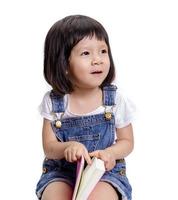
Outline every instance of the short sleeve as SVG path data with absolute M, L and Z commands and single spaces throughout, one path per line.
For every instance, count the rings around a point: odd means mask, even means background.
M 54 117 L 53 116 L 51 113 L 53 112 L 51 112 L 52 110 L 52 104 L 50 96 L 50 92 L 51 91 L 47 92 L 44 96 L 42 101 L 39 107 L 39 111 L 42 117 L 51 121 L 52 121 Z
M 117 91 L 116 96 L 116 105 L 114 109 L 115 118 L 115 122 L 116 128 L 121 128 L 125 127 L 131 123 L 134 119 L 136 110 L 136 106 L 135 105 L 129 98 L 122 94 Z

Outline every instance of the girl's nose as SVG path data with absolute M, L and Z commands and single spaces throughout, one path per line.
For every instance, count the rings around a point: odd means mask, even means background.
M 98 55 L 94 56 L 93 55 L 92 61 L 92 65 L 99 65 L 103 63 L 102 58 Z

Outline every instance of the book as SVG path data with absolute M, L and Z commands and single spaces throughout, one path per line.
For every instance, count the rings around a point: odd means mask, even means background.
M 105 171 L 104 161 L 95 157 L 92 158 L 92 163 L 91 165 L 87 165 L 85 169 L 84 168 L 85 162 L 83 157 L 81 157 L 81 159 L 77 161 L 76 180 L 72 200 L 86 200 L 94 188 L 96 184 L 97 184 L 104 173 Z

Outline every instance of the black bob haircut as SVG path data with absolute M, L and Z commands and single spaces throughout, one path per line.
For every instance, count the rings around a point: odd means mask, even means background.
M 79 15 L 72 15 L 64 18 L 58 21 L 52 26 L 48 32 L 45 40 L 44 51 L 44 76 L 46 80 L 52 87 L 54 92 L 59 95 L 62 96 L 73 91 L 73 85 L 68 76 L 66 76 L 66 71 L 70 71 L 69 61 L 69 57 L 72 49 L 79 41 L 86 37 L 90 37 L 95 36 L 99 40 L 105 41 L 108 47 L 108 52 L 110 60 L 110 69 L 107 76 L 103 82 L 100 86 L 101 88 L 106 85 L 111 83 L 115 77 L 115 69 L 110 47 L 109 42 L 108 34 L 104 28 L 100 23 L 93 19 L 87 16 Z

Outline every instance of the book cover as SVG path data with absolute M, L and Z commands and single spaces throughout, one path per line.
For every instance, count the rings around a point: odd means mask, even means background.
M 87 166 L 84 170 L 84 162 L 85 162 L 83 157 L 81 157 L 81 158 L 77 163 L 77 170 L 76 174 L 77 174 L 75 187 L 72 200 L 86 200 L 91 192 L 102 176 L 104 174 L 105 170 L 104 162 L 102 160 L 95 157 L 92 158 L 92 163 L 91 165 L 87 165 Z

